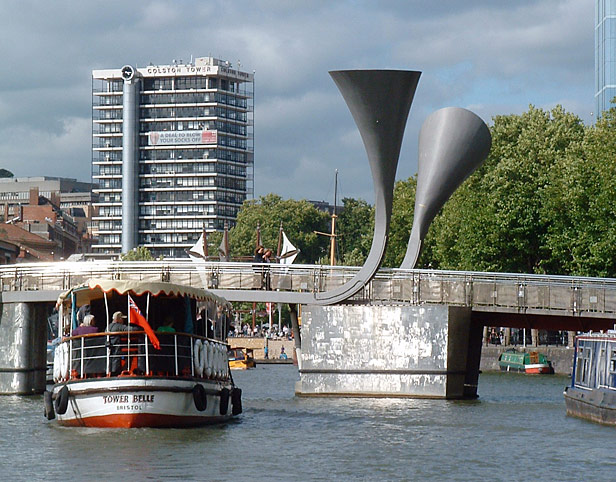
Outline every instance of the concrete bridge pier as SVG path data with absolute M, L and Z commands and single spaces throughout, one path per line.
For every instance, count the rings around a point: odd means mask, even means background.
M 0 318 L 0 394 L 34 394 L 43 392 L 46 385 L 46 360 L 48 303 L 4 302 L 1 305 Z
M 303 308 L 302 317 L 300 380 L 296 384 L 296 394 L 300 396 L 353 396 L 463 399 L 476 397 L 482 340 L 482 326 L 471 322 L 471 308 L 437 305 L 380 305 L 348 304 L 328 306 L 309 305 Z

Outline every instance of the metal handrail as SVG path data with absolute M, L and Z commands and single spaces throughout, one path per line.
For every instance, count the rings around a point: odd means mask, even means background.
M 504 307 L 521 311 L 528 309 L 564 311 L 574 313 L 616 313 L 616 279 L 552 275 L 436 270 L 415 270 L 382 268 L 365 288 L 352 298 L 356 300 L 367 300 L 375 302 L 440 303 L 479 307 Z M 266 271 L 271 281 L 271 289 L 277 291 L 318 293 L 332 289 L 353 278 L 360 268 L 344 266 L 260 264 L 250 262 L 203 262 L 199 266 L 187 259 L 143 262 L 109 261 L 37 263 L 0 266 L 0 291 L 64 290 L 93 278 L 166 281 L 224 291 L 263 289 L 261 278 Z

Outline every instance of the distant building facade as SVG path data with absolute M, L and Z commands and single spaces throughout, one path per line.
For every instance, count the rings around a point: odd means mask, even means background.
M 168 65 L 137 68 L 128 65 L 118 69 L 93 71 L 93 147 L 92 166 L 99 211 L 94 220 L 99 242 L 93 246 L 93 252 L 102 255 L 116 255 L 144 245 L 157 257 L 186 257 L 186 250 L 197 241 L 204 227 L 208 231 L 223 231 L 225 220 L 232 227 L 243 201 L 253 195 L 253 74 L 233 69 L 229 63 L 212 57 L 205 57 L 186 64 L 181 62 Z
M 41 177 L 7 178 L 0 179 L 0 222 L 11 224 L 20 228 L 4 230 L 0 235 L 0 239 L 14 242 L 22 248 L 26 247 L 31 250 L 22 249 L 19 260 L 28 259 L 49 260 L 66 258 L 72 254 L 89 252 L 92 243 L 91 220 L 93 211 L 92 202 L 92 184 L 67 178 Z M 38 239 L 23 235 L 22 230 L 42 238 L 50 242 L 37 245 Z
M 597 119 L 605 111 L 614 106 L 611 101 L 616 97 L 616 0 L 596 0 L 595 7 L 595 112 Z

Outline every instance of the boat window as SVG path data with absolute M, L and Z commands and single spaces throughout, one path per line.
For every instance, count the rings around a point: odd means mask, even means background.
M 616 372 L 616 350 L 611 350 L 610 363 L 610 372 Z
M 590 365 L 590 361 L 591 353 L 590 348 L 583 347 L 579 347 L 578 351 L 578 355 L 576 365 L 575 382 L 582 385 L 588 385 L 589 377 Z

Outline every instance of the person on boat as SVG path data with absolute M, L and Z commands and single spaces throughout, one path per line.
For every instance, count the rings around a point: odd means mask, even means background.
M 97 327 L 94 322 L 95 318 L 92 314 L 85 315 L 81 324 L 71 332 L 71 336 L 85 335 L 86 334 L 95 333 L 99 331 Z
M 164 324 L 157 329 L 158 332 L 174 333 L 176 331 L 174 327 L 174 322 L 172 317 L 168 315 L 165 319 Z
M 89 304 L 85 304 L 80 307 L 77 313 L 77 320 L 80 325 L 83 323 L 85 316 L 91 314 L 91 307 Z
M 110 323 L 108 331 L 113 332 L 133 331 L 142 329 L 139 326 L 135 325 L 130 325 L 125 323 L 127 316 L 120 311 L 116 311 L 112 316 L 112 323 Z

